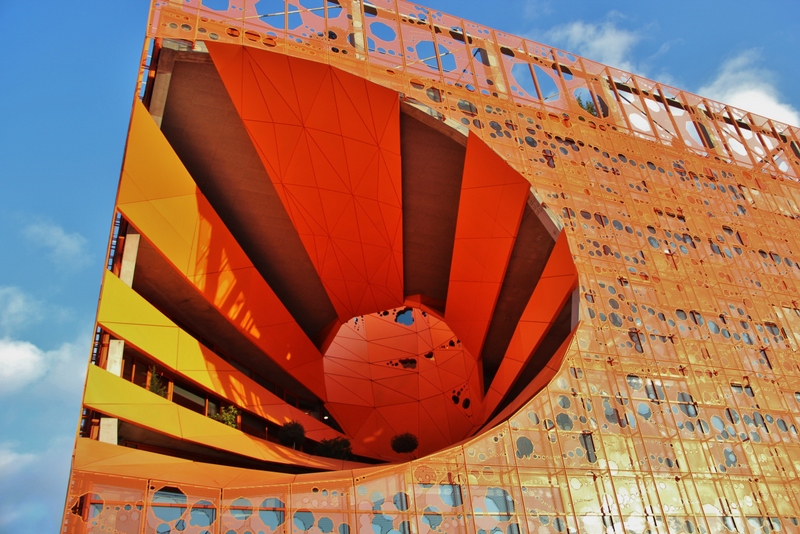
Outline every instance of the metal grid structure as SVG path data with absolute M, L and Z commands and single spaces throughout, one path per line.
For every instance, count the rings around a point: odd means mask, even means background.
M 580 323 L 559 354 L 550 381 L 520 409 L 469 440 L 411 462 L 319 474 L 283 475 L 196 464 L 84 440 L 78 442 L 65 517 L 64 532 L 380 532 L 477 532 L 800 532 L 800 385 L 800 237 L 800 130 L 545 46 L 402 1 L 316 0 L 242 2 L 154 1 L 148 31 L 149 39 L 180 40 L 200 52 L 224 43 L 326 64 L 401 94 L 454 129 L 480 139 L 528 181 L 538 201 L 565 236 L 577 271 Z

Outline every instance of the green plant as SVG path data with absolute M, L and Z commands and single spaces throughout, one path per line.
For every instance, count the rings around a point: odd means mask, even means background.
M 352 458 L 352 453 L 350 441 L 346 438 L 342 437 L 338 437 L 331 439 L 324 439 L 320 441 L 316 448 L 316 455 L 331 458 L 346 460 Z
M 597 110 L 595 105 L 592 100 L 588 100 L 584 101 L 579 94 L 576 98 L 578 105 L 583 109 L 594 116 L 598 116 Z
M 407 433 L 396 434 L 391 440 L 391 447 L 394 452 L 402 454 L 403 453 L 412 453 L 418 448 L 419 442 L 417 436 L 412 433 L 406 432 Z
M 154 393 L 162 397 L 166 398 L 168 393 L 167 385 L 165 384 L 162 376 L 158 374 L 156 366 L 152 365 L 149 369 L 150 374 L 149 391 Z
M 233 428 L 238 428 L 237 420 L 240 412 L 234 405 L 229 405 L 222 408 L 218 413 L 210 415 L 208 416 L 212 419 L 227 425 Z
M 280 443 L 288 447 L 297 448 L 302 446 L 305 440 L 305 431 L 303 425 L 296 421 L 292 420 L 283 424 L 278 433 L 278 438 Z

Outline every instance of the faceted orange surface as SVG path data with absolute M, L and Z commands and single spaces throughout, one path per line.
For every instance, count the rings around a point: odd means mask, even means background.
M 463 438 L 480 420 L 472 414 L 481 412 L 482 396 L 479 370 L 475 359 L 443 321 L 432 314 L 417 308 L 406 307 L 393 309 L 354 318 L 342 325 L 325 353 L 324 364 L 330 410 L 348 435 L 355 437 L 355 441 L 378 455 L 391 455 L 389 441 L 396 434 L 410 432 L 418 436 L 420 444 L 417 454 L 427 454 Z
M 480 354 L 506 270 L 531 185 L 486 145 L 473 135 L 468 140 L 455 240 L 445 313 L 445 317 L 462 336 L 464 345 L 475 354 Z
M 391 136 L 380 138 L 378 124 L 392 132 L 391 104 L 364 104 L 364 78 L 430 111 L 450 128 L 479 138 L 529 182 L 539 213 L 562 231 L 551 280 L 530 302 L 511 345 L 510 366 L 524 359 L 552 319 L 555 286 L 570 289 L 577 277 L 577 327 L 559 362 L 550 361 L 544 375 L 552 378 L 531 400 L 464 442 L 412 462 L 339 473 L 287 476 L 187 463 L 169 457 L 79 440 L 65 518 L 66 532 L 86 532 L 95 527 L 71 511 L 85 498 L 98 498 L 96 526 L 127 532 L 181 529 L 206 513 L 207 525 L 189 528 L 228 532 L 558 532 L 800 532 L 800 357 L 800 133 L 798 129 L 558 50 L 401 0 L 355 2 L 259 1 L 213 7 L 193 0 L 154 3 L 148 37 L 187 41 L 201 51 L 207 41 L 216 63 L 234 73 L 226 83 L 248 121 L 251 134 L 343 323 L 371 302 L 369 313 L 402 307 L 396 204 L 382 199 L 397 188 Z M 366 388 L 373 364 L 354 356 L 345 367 L 350 384 L 339 384 L 353 418 L 367 434 L 386 430 L 406 413 L 403 406 L 381 415 L 361 403 L 399 392 L 398 387 Z M 364 147 L 365 166 L 384 160 L 388 189 L 369 188 L 367 208 L 354 203 L 359 168 L 349 167 L 353 147 Z M 301 189 L 324 168 L 342 181 L 325 205 Z M 348 230 L 368 220 L 374 255 L 337 232 L 337 216 Z M 443 431 L 423 416 L 433 410 L 426 401 L 417 402 L 417 424 L 431 433 Z M 362 96 L 358 104 L 341 100 L 350 111 L 344 119 L 329 107 L 343 93 Z M 347 140 L 334 138 L 353 124 L 365 125 Z M 376 220 L 374 207 L 385 201 L 390 217 Z M 123 520 L 115 506 L 137 508 Z M 313 82 L 298 88 L 295 71 Z M 497 378 L 510 383 L 513 371 L 499 371 Z M 296 57 L 320 64 L 294 67 Z M 443 408 L 456 421 L 455 403 Z M 280 88 L 265 82 L 271 75 L 280 80 Z M 177 514 L 164 515 L 170 501 Z M 162 211 L 179 208 L 162 201 Z M 212 43 L 240 45 L 226 50 Z M 466 333 L 480 341 L 483 331 Z M 269 73 L 254 67 L 270 63 Z
M 301 238 L 342 321 L 357 315 L 402 304 L 402 199 L 400 187 L 399 102 L 395 92 L 328 66 L 268 52 L 209 43 L 209 50 L 274 185 Z

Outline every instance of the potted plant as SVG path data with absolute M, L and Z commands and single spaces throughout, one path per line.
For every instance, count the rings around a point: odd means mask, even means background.
M 305 431 L 303 425 L 297 421 L 293 420 L 283 424 L 278 433 L 278 438 L 281 444 L 296 449 L 302 446 L 305 440 Z
M 411 454 L 418 448 L 419 442 L 417 436 L 409 432 L 394 435 L 391 440 L 391 447 L 393 451 L 399 454 Z
M 156 365 L 151 365 L 149 369 L 150 376 L 150 380 L 148 388 L 150 392 L 152 392 L 162 397 L 166 398 L 168 394 L 167 384 L 164 383 L 164 379 L 162 375 L 158 373 Z
M 324 439 L 320 441 L 316 448 L 316 455 L 336 459 L 347 460 L 352 457 L 352 453 L 350 441 L 346 438 L 342 437 L 338 437 L 331 439 Z
M 208 415 L 212 419 L 227 425 L 233 428 L 238 428 L 238 421 L 239 409 L 232 405 L 224 406 L 217 414 Z

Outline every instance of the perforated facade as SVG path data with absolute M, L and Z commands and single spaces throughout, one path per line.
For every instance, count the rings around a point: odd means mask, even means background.
M 800 532 L 800 358 L 800 144 L 799 130 L 577 56 L 399 0 L 154 1 L 121 177 L 64 519 L 63 532 L 329 533 Z M 413 454 L 393 451 L 392 437 L 414 433 L 419 446 Z M 306 440 L 287 440 L 284 424 L 301 422 Z M 351 453 L 330 453 L 330 445 L 347 439 Z

